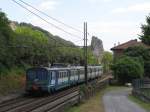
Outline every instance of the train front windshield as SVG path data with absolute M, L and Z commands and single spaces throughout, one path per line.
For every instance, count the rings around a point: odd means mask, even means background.
M 31 69 L 27 71 L 27 80 L 32 81 L 40 81 L 47 80 L 48 74 L 47 76 L 47 71 L 44 69 Z

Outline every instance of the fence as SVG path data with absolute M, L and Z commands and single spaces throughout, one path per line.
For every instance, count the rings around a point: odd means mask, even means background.
M 143 100 L 146 101 L 150 102 L 150 79 L 138 79 L 134 80 L 132 84 L 133 86 L 133 94 L 137 96 Z

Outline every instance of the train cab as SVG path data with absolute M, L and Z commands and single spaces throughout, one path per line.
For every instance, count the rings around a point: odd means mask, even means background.
M 49 75 L 48 70 L 45 68 L 30 68 L 32 69 L 28 69 L 26 73 L 26 91 L 47 91 L 47 87 L 49 83 L 49 80 L 48 80 L 50 76 Z

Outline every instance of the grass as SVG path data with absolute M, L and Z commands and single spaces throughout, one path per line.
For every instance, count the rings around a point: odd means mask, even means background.
M 102 101 L 103 92 L 105 91 L 100 91 L 102 92 L 99 92 L 92 98 L 86 101 L 86 102 L 79 105 L 73 107 L 66 110 L 65 112 L 104 112 L 104 109 Z
M 102 98 L 105 93 L 109 91 L 111 91 L 115 89 L 115 90 L 119 90 L 124 88 L 126 87 L 122 87 L 118 86 L 119 87 L 115 86 L 110 86 L 108 87 L 104 89 L 103 89 L 99 92 L 93 97 L 86 101 L 86 102 L 76 106 L 74 106 L 66 110 L 65 112 L 105 112 L 104 109 L 103 101 Z
M 24 70 L 16 67 L 9 70 L 6 70 L 6 71 L 0 74 L 0 95 L 6 95 L 10 93 L 15 92 L 17 90 L 21 90 L 19 89 L 23 88 L 25 80 Z
M 134 102 L 138 104 L 138 105 L 144 109 L 145 109 L 149 112 L 150 112 L 150 103 L 147 103 L 132 95 L 129 95 L 129 99 Z

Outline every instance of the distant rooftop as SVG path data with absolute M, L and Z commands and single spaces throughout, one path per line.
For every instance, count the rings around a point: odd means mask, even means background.
M 135 40 L 131 40 L 122 44 L 116 46 L 110 49 L 113 50 L 123 50 L 129 48 L 127 47 L 140 46 L 138 45 L 147 46 L 140 41 L 137 41 L 137 39 L 133 39 Z

